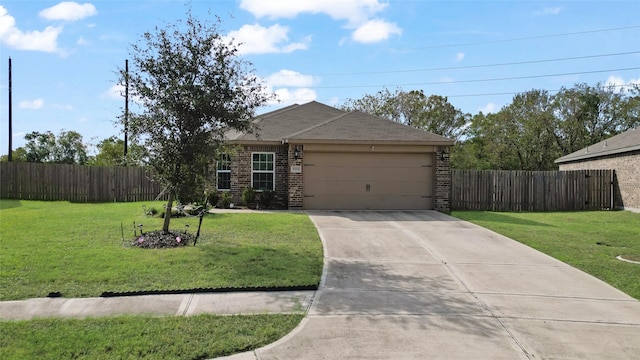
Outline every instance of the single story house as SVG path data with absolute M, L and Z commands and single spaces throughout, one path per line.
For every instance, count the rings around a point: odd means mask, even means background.
M 227 140 L 236 149 L 218 162 L 215 174 L 217 191 L 230 191 L 235 202 L 241 202 L 243 189 L 250 187 L 259 191 L 272 190 L 280 207 L 291 209 L 363 210 L 370 209 L 433 209 L 449 212 L 451 181 L 449 159 L 450 147 L 455 141 L 441 136 L 358 111 L 347 112 L 314 101 L 301 105 L 296 104 L 258 116 L 253 119 L 257 129 L 255 133 L 228 133 Z
M 615 169 L 614 188 L 614 207 L 622 208 L 640 209 L 640 128 L 633 128 L 624 132 L 560 158 L 554 161 L 559 165 L 559 170 Z

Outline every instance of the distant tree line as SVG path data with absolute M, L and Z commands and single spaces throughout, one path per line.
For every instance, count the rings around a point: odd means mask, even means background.
M 485 114 L 481 112 L 474 115 L 462 112 L 449 103 L 448 98 L 437 95 L 426 96 L 423 91 L 390 91 L 386 89 L 359 99 L 350 99 L 341 106 L 345 110 L 359 110 L 457 140 L 451 154 L 452 167 L 464 169 L 547 170 L 557 170 L 554 160 L 629 129 L 640 125 L 640 86 L 636 85 L 624 87 L 598 85 L 577 84 L 570 88 L 564 87 L 552 95 L 548 91 L 534 89 L 514 96 L 511 102 L 495 113 Z
M 114 136 L 99 141 L 95 146 L 97 151 L 95 155 L 88 155 L 88 148 L 94 145 L 84 143 L 82 135 L 78 132 L 61 130 L 57 136 L 50 131 L 42 132 L 35 131 L 25 135 L 26 145 L 19 147 L 12 152 L 12 161 L 44 163 L 73 164 L 105 166 L 143 165 L 148 154 L 145 148 L 136 144 L 128 144 L 127 156 L 124 155 L 124 141 Z M 1 155 L 0 161 L 8 161 L 8 155 Z

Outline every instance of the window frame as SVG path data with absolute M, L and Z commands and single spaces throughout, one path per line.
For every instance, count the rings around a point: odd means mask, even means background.
M 251 188 L 259 192 L 266 190 L 275 191 L 276 185 L 276 152 L 251 152 Z M 271 158 L 272 170 L 255 170 L 254 163 L 254 155 L 271 155 L 272 159 Z M 271 181 L 272 185 L 272 189 L 256 189 L 254 182 L 254 174 L 271 174 L 272 179 Z
M 216 162 L 216 189 L 219 191 L 231 191 L 231 155 L 224 153 L 219 155 L 219 159 Z M 220 174 L 228 174 L 229 180 L 229 188 L 220 188 Z M 220 169 L 220 164 L 225 164 L 226 169 Z

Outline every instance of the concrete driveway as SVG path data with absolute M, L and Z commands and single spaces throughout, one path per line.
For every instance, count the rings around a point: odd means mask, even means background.
M 254 352 L 232 357 L 238 359 L 533 359 L 630 359 L 640 357 L 640 302 L 589 275 L 514 241 L 474 225 L 433 211 L 378 212 L 309 212 L 325 245 L 325 277 L 307 316 L 296 330 L 280 341 Z

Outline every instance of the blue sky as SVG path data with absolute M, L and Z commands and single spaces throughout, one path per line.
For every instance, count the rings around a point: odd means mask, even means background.
M 196 17 L 203 18 L 215 14 L 222 18 L 224 33 L 243 43 L 240 47 L 243 58 L 251 62 L 255 72 L 281 100 L 258 111 L 263 112 L 294 103 L 304 103 L 313 99 L 333 106 L 386 88 L 407 90 L 422 89 L 427 94 L 447 96 L 453 105 L 467 113 L 494 112 L 510 102 L 516 93 L 534 89 L 556 90 L 583 82 L 594 85 L 598 82 L 619 84 L 640 83 L 640 1 L 456 1 L 380 0 L 192 0 L 190 4 Z M 63 129 L 81 132 L 85 142 L 94 144 L 112 135 L 122 136 L 121 129 L 112 122 L 121 112 L 125 102 L 116 86 L 116 72 L 129 56 L 130 46 L 144 32 L 185 17 L 185 1 L 105 1 L 73 2 L 18 0 L 3 0 L 0 5 L 0 154 L 7 154 L 8 147 L 8 57 L 12 57 L 13 113 L 13 149 L 24 145 L 24 135 L 32 131 L 51 131 L 56 135 Z

